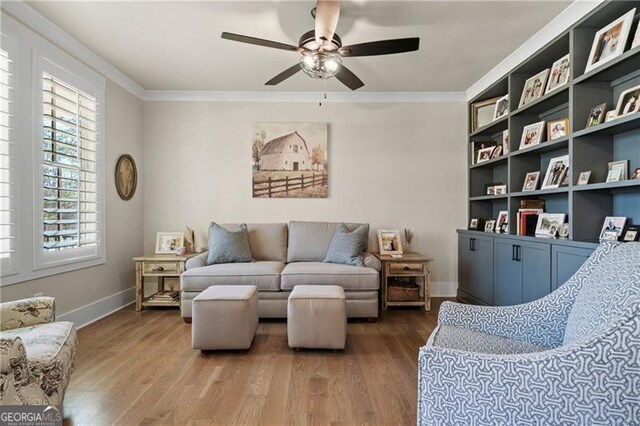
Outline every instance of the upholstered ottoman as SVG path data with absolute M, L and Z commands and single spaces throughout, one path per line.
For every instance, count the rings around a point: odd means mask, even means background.
M 296 285 L 288 298 L 287 315 L 287 321 L 288 343 L 291 348 L 311 348 L 334 349 L 344 349 L 346 343 L 347 333 L 346 300 L 343 288 L 339 286 L 323 285 Z
M 230 286 L 219 285 L 209 287 L 193 299 L 192 306 L 192 348 L 203 350 L 219 350 L 246 349 L 250 348 L 258 326 L 258 294 L 256 286 L 248 285 L 238 285 Z

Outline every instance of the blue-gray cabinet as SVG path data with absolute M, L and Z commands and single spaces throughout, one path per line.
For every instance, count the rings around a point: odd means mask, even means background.
M 458 231 L 459 275 L 458 299 L 470 303 L 494 305 L 511 305 L 530 302 L 545 296 L 562 284 L 579 268 L 590 255 L 597 245 L 567 240 L 546 239 L 460 230 Z

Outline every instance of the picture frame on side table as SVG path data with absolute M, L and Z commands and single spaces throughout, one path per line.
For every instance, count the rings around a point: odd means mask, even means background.
M 509 96 L 508 94 L 496 100 L 496 105 L 495 110 L 493 121 L 494 119 L 494 121 L 508 114 L 509 112 Z
M 624 51 L 636 9 L 633 9 L 596 32 L 587 63 L 585 69 L 585 74 L 622 54 Z
M 639 85 L 626 90 L 620 94 L 618 102 L 616 108 L 616 113 L 617 117 L 621 117 L 635 113 L 640 111 L 640 85 Z
M 627 217 L 621 217 L 607 216 L 604 221 L 599 238 L 599 242 L 610 241 L 617 241 L 621 235 L 626 223 Z
M 603 103 L 592 108 L 588 117 L 586 127 L 590 127 L 601 124 L 603 123 L 606 114 L 606 109 L 608 105 L 607 103 Z
M 540 176 L 540 171 L 535 171 L 537 172 L 530 172 L 526 174 L 523 185 L 522 190 L 524 192 L 529 191 L 533 191 L 537 189 L 538 184 Z
M 535 237 L 555 237 L 561 227 L 565 223 L 566 214 L 560 213 L 542 213 L 538 215 L 538 219 L 535 232 Z
M 639 241 L 640 239 L 640 226 L 638 225 L 627 225 L 626 229 L 624 230 L 623 235 L 622 241 L 627 242 L 632 242 Z
M 547 121 L 547 137 L 549 141 L 557 139 L 568 136 L 569 132 L 569 121 L 568 117 L 563 119 Z
M 524 127 L 521 138 L 519 149 L 522 149 L 537 145 L 542 141 L 542 135 L 544 131 L 545 121 L 541 121 L 536 123 L 530 124 Z
M 495 219 L 485 220 L 484 231 L 485 232 L 494 232 L 496 221 Z
M 621 161 L 608 162 L 608 169 L 609 173 L 619 170 L 620 171 L 618 180 L 627 180 L 628 176 L 629 160 L 619 160 Z
M 508 211 L 504 210 L 505 211 L 500 211 L 498 216 L 496 220 L 495 229 L 494 229 L 496 233 L 498 233 L 503 232 L 503 231 L 508 223 Z
M 559 188 L 561 184 L 564 180 L 566 174 L 569 173 L 569 155 L 565 155 L 558 157 L 552 158 L 549 163 L 541 189 L 552 189 Z
M 591 175 L 591 171 L 584 171 L 579 174 L 579 176 L 576 185 L 584 185 L 588 184 Z
M 402 243 L 399 229 L 379 229 L 377 233 L 380 254 L 387 255 L 403 255 Z
M 496 106 L 496 102 L 503 97 L 494 98 L 478 102 L 471 105 L 471 131 L 474 132 L 478 129 L 487 125 L 491 123 L 494 119 Z
M 178 249 L 184 246 L 184 234 L 181 232 L 157 232 L 156 237 L 155 250 L 155 254 L 178 254 Z
M 566 54 L 566 55 L 554 62 L 551 69 L 546 87 L 545 94 L 549 93 L 560 88 L 568 83 L 570 71 L 570 54 Z
M 526 80 L 523 89 L 519 104 L 519 108 L 520 108 L 538 99 L 543 96 L 549 72 L 548 68 L 542 71 Z

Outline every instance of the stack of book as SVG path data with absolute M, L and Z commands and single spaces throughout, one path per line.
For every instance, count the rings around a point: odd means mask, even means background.
M 528 236 L 534 236 L 538 219 L 538 215 L 544 212 L 545 204 L 545 200 L 520 200 L 520 208 L 517 214 L 517 235 Z
M 166 291 L 162 291 L 155 294 L 150 297 L 148 301 L 150 302 L 163 303 L 171 303 L 179 301 L 179 291 L 167 290 Z

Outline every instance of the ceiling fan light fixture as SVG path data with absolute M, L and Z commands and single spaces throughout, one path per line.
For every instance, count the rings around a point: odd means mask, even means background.
M 302 55 L 300 61 L 300 65 L 303 71 L 312 78 L 321 79 L 327 79 L 335 76 L 339 69 L 342 62 L 340 56 L 334 53 L 321 52 L 317 51 Z

